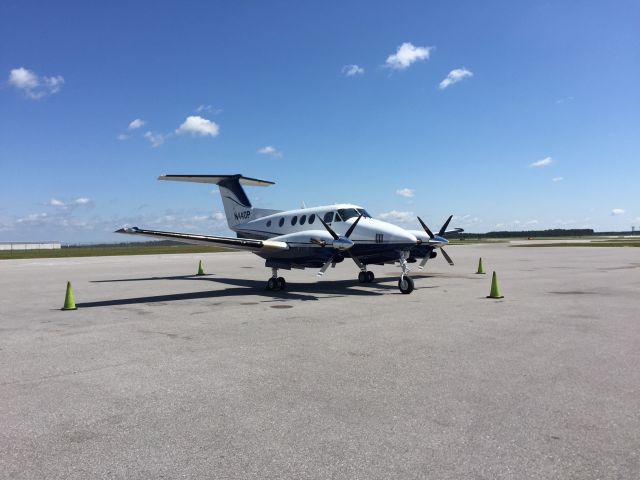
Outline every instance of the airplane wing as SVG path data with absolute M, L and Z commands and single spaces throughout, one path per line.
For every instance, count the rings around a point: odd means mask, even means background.
M 177 241 L 185 243 L 224 247 L 232 249 L 242 250 L 255 252 L 260 251 L 281 251 L 289 249 L 289 245 L 285 242 L 268 240 L 246 239 L 193 234 L 150 230 L 141 229 L 136 227 L 127 227 L 117 230 L 115 233 L 138 235 Z

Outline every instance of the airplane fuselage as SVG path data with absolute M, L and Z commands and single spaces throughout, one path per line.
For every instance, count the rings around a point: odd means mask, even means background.
M 350 237 L 354 244 L 350 251 L 365 264 L 376 264 L 397 261 L 399 251 L 404 251 L 416 246 L 417 236 L 391 223 L 371 218 L 364 208 L 351 204 L 335 204 L 330 205 L 283 211 L 239 224 L 232 228 L 240 238 L 254 238 L 287 242 L 290 246 L 290 250 L 279 254 L 269 253 L 269 258 L 277 258 L 294 262 L 298 267 L 317 267 L 332 256 L 339 262 L 343 257 L 330 252 L 309 240 L 313 238 L 330 242 L 332 238 L 318 219 L 322 218 L 338 235 L 343 235 L 361 214 L 362 217 Z

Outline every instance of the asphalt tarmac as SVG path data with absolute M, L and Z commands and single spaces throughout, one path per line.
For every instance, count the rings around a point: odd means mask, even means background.
M 289 283 L 286 292 L 269 292 L 263 289 L 270 274 L 259 257 L 244 253 L 0 261 L 0 478 L 37 479 L 134 478 L 315 479 L 640 479 L 640 248 L 520 248 L 503 245 L 450 246 L 456 266 L 450 267 L 440 257 L 428 262 L 426 273 L 414 274 L 416 291 L 404 296 L 397 289 L 399 267 L 372 267 L 377 279 L 374 284 L 358 284 L 355 264 L 344 261 L 318 282 L 313 270 L 280 271 Z M 67 279 L 72 282 L 78 311 L 61 311 Z M 496 270 L 504 300 L 488 299 L 492 270 Z M 474 274 L 481 255 L 488 275 Z M 193 276 L 201 258 L 207 276 Z

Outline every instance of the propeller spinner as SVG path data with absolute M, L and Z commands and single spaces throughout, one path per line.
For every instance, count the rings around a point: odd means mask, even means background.
M 335 250 L 342 252 L 354 260 L 354 261 L 361 269 L 363 266 L 359 259 L 351 254 L 350 250 L 354 245 L 353 241 L 349 238 L 363 215 L 361 213 L 358 217 L 346 232 L 344 236 L 339 236 L 323 219 L 319 218 L 320 221 L 325 228 L 333 238 L 333 240 L 330 245 L 326 241 L 313 238 L 311 238 L 311 242 L 320 246 L 332 248 Z M 318 273 L 318 276 L 322 276 L 329 266 L 334 260 L 333 255 L 323 266 Z
M 439 230 L 437 235 L 434 235 L 433 233 L 420 217 L 417 217 L 421 225 L 429 237 L 428 245 L 434 248 L 439 248 L 446 261 L 453 267 L 454 263 L 450 256 L 447 254 L 443 247 L 449 243 L 447 239 L 443 236 L 448 232 L 446 230 L 453 216 L 451 214 Z M 419 269 L 423 269 L 430 257 L 426 255 L 420 264 Z M 462 229 L 456 229 L 456 231 L 462 231 Z

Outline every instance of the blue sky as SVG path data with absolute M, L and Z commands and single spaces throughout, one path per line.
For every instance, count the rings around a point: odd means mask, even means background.
M 39 2 L 5 0 L 0 6 L 0 241 L 58 239 L 66 242 L 121 241 L 112 231 L 124 224 L 222 234 L 229 232 L 220 217 L 221 203 L 215 187 L 155 181 L 163 173 L 225 174 L 236 173 L 276 181 L 276 186 L 249 190 L 255 206 L 284 209 L 338 202 L 359 203 L 376 216 L 417 229 L 416 214 L 437 228 L 451 212 L 456 215 L 455 225 L 473 231 L 592 227 L 598 230 L 621 230 L 640 225 L 640 29 L 640 4 L 634 1 L 424 2 Z

